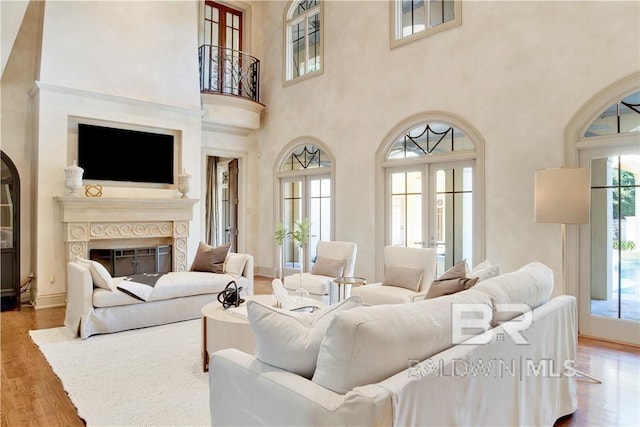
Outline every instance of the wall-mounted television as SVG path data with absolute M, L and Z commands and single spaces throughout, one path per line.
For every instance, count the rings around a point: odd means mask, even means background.
M 87 180 L 161 184 L 173 185 L 175 173 L 174 152 L 174 135 L 92 125 L 78 122 L 78 138 L 77 153 L 78 165 L 84 169 L 83 179 Z

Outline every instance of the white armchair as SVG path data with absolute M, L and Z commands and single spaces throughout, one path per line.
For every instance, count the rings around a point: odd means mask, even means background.
M 294 274 L 284 277 L 284 286 L 290 294 L 294 294 L 299 288 L 302 280 L 302 287 L 308 292 L 310 297 L 323 302 L 328 305 L 335 301 L 330 297 L 333 279 L 342 276 L 353 276 L 357 250 L 357 246 L 354 242 L 336 241 L 319 241 L 317 245 L 317 259 L 311 272 L 302 273 L 302 279 L 299 273 Z
M 385 280 L 391 268 L 422 269 L 422 276 L 417 290 L 408 289 L 407 287 L 382 284 L 386 282 L 375 283 L 352 288 L 351 295 L 357 295 L 362 297 L 364 304 L 369 305 L 405 303 L 423 299 L 435 277 L 436 267 L 436 250 L 431 248 L 415 248 L 392 246 L 387 246 L 384 248 L 385 270 Z

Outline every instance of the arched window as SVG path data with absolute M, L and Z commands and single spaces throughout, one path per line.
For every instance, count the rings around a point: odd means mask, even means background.
M 333 189 L 333 162 L 329 153 L 316 142 L 305 138 L 304 142 L 293 143 L 281 159 L 277 175 L 280 182 L 280 221 L 288 230 L 292 230 L 296 221 L 306 218 L 310 220 L 310 237 L 307 247 L 302 253 L 305 259 L 300 259 L 301 253 L 292 241 L 287 241 L 284 247 L 284 273 L 289 274 L 300 271 L 301 262 L 304 266 L 304 270 L 308 272 L 316 257 L 316 248 L 318 240 L 332 240 L 333 234 L 333 205 L 332 201 Z
M 285 81 L 290 81 L 314 74 L 319 74 L 321 67 L 323 43 L 322 44 L 323 34 L 321 30 L 322 14 L 322 4 L 320 0 L 304 0 L 302 1 L 293 1 L 288 8 L 285 18 L 285 33 L 286 37 L 285 60 Z
M 483 218 L 480 194 L 483 180 L 479 175 L 477 142 L 478 136 L 471 137 L 463 128 L 464 124 L 452 118 L 444 116 L 437 117 L 426 114 L 399 125 L 386 144 L 382 164 L 384 171 L 385 193 L 385 245 L 416 247 L 435 247 L 438 253 L 437 273 L 441 274 L 460 260 L 467 260 L 470 266 L 483 260 Z
M 580 333 L 592 336 L 639 345 L 640 341 L 637 333 L 640 317 L 637 307 L 640 296 L 640 89 L 640 74 L 636 73 L 613 84 L 595 96 L 574 117 L 567 126 L 566 139 L 568 157 L 566 166 L 587 168 L 590 172 L 590 223 L 567 229 L 567 253 L 580 255 L 567 257 L 567 292 L 578 297 L 578 306 Z

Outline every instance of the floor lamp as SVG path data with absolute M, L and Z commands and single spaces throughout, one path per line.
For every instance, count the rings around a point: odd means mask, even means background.
M 566 239 L 565 224 L 589 224 L 590 206 L 590 182 L 589 169 L 583 168 L 549 168 L 535 171 L 535 223 L 550 223 L 561 224 L 562 254 L 562 285 L 566 290 Z M 580 371 L 575 372 L 598 383 L 602 382 Z

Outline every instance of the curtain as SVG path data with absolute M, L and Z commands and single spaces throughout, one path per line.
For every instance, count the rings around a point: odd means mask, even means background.
M 217 231 L 219 222 L 217 204 L 218 206 L 217 193 L 217 169 L 218 157 L 214 156 L 207 156 L 206 185 L 206 207 L 205 232 L 206 240 L 209 245 L 218 246 L 219 244 Z

